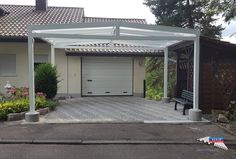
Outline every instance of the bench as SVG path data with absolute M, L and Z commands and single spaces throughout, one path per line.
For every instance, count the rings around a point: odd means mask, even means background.
M 184 106 L 183 111 L 183 115 L 185 115 L 185 110 L 188 109 L 192 108 L 193 106 L 193 93 L 189 91 L 185 90 L 184 89 L 181 93 L 181 96 L 177 98 L 173 98 L 173 99 L 175 102 L 175 110 L 177 110 L 177 105 L 178 103 L 183 105 Z

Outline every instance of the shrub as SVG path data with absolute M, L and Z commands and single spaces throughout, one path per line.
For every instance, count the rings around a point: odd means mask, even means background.
M 37 68 L 35 74 L 35 88 L 36 92 L 42 92 L 46 94 L 46 98 L 49 99 L 51 99 L 55 97 L 57 93 L 58 86 L 57 85 L 59 81 L 58 82 L 58 77 L 56 67 L 54 67 L 50 64 L 40 64 Z
M 8 101 L 11 100 L 15 100 L 21 98 L 25 98 L 29 96 L 29 88 L 25 87 L 15 88 L 17 87 L 14 87 L 10 88 L 8 91 L 7 89 L 7 94 L 3 97 L 6 97 L 3 99 Z
M 29 97 L 28 99 L 29 92 L 27 87 L 23 87 L 19 88 L 12 87 L 8 92 L 6 95 L 2 95 L 4 98 L 4 100 L 0 101 L 0 120 L 3 120 L 7 118 L 7 114 L 12 113 L 16 113 L 25 112 L 29 110 Z M 44 94 L 39 92 L 40 93 L 36 93 L 35 104 L 36 109 L 43 108 L 47 107 L 46 106 L 46 99 Z
M 5 120 L 7 118 L 7 114 L 12 113 L 16 113 L 25 112 L 29 110 L 29 99 L 27 98 L 18 98 L 20 99 L 12 100 L 8 101 L 0 102 L 0 120 Z M 36 96 L 35 104 L 36 108 L 37 109 L 41 108 L 45 108 L 46 106 L 46 98 L 41 96 L 42 97 Z
M 231 101 L 228 108 L 229 114 L 228 115 L 228 119 L 231 121 L 235 121 L 236 119 L 236 101 Z
M 47 107 L 46 104 L 46 98 L 44 97 L 40 97 L 36 96 L 35 101 L 35 109 L 37 110 L 38 109 Z
M 0 102 L 3 102 L 4 100 L 4 95 L 0 93 Z
M 51 110 L 55 110 L 56 106 L 59 104 L 58 101 L 52 100 L 47 100 L 46 103 L 46 107 L 47 107 Z
M 26 99 L 17 99 L 19 100 L 11 101 L 6 101 L 2 103 L 0 103 L 0 119 L 5 119 L 7 118 L 7 114 L 12 113 L 18 113 L 23 112 L 28 110 L 29 105 L 29 101 Z
M 163 96 L 163 92 L 161 88 L 159 88 L 159 87 L 155 89 L 156 88 L 153 88 L 150 86 L 147 87 L 146 95 L 148 99 L 150 99 L 157 100 L 157 101 L 161 100 L 162 96 Z

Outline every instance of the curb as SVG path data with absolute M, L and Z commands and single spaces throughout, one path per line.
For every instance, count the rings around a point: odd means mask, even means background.
M 62 121 L 54 122 L 36 122 L 28 122 L 24 121 L 20 124 L 23 125 L 32 125 L 49 124 L 166 124 L 175 125 L 192 124 L 208 124 L 212 122 L 206 120 L 200 121 L 186 121 L 188 120 L 180 121 L 158 121 L 148 120 L 146 121 L 66 121 L 60 122 Z
M 81 143 L 86 144 L 92 144 L 90 145 L 97 144 L 181 144 L 185 145 L 192 144 L 200 144 L 199 142 L 195 142 L 191 141 L 188 142 L 184 141 L 186 142 L 180 141 L 164 141 L 152 140 L 154 141 L 148 140 L 86 140 Z
M 202 142 L 188 141 L 169 141 L 151 140 L 53 140 L 41 140 L 37 139 L 21 140 L 1 139 L 0 142 L 0 144 L 43 144 L 62 145 L 98 145 L 117 144 L 130 144 L 139 145 L 144 144 L 163 145 L 168 145 L 172 144 L 179 145 L 194 145 L 203 144 Z M 236 141 L 225 141 L 225 143 L 227 146 L 231 146 L 236 147 Z

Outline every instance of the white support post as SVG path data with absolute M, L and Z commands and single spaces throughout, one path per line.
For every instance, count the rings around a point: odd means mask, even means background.
M 162 100 L 164 103 L 168 103 L 169 102 L 168 91 L 168 48 L 165 48 L 164 51 L 164 98 L 163 96 Z
M 198 109 L 199 107 L 199 52 L 200 54 L 199 49 L 200 45 L 199 44 L 199 40 L 195 40 L 194 43 L 194 77 L 193 90 L 194 88 L 193 97 L 194 97 L 193 100 L 193 109 Z
M 201 119 L 201 115 L 202 113 L 200 109 L 199 111 L 199 75 L 200 53 L 200 42 L 199 37 L 195 40 L 194 41 L 194 72 L 193 95 L 193 109 L 190 109 L 189 112 L 189 116 L 190 120 L 196 121 L 200 121 Z
M 34 80 L 34 39 L 30 37 L 28 39 L 28 54 L 29 70 L 29 90 L 30 106 L 30 113 L 34 113 L 35 111 L 35 97 Z
M 51 62 L 52 66 L 55 66 L 55 50 L 54 45 L 51 45 Z
M 116 26 L 115 31 L 115 36 L 118 37 L 120 36 L 120 26 Z
M 39 113 L 35 111 L 35 94 L 34 77 L 34 38 L 29 36 L 28 39 L 28 55 L 29 71 L 29 82 L 28 80 L 29 86 L 29 96 L 30 106 L 30 110 L 29 112 L 25 114 L 25 120 L 29 122 L 37 122 L 39 119 Z

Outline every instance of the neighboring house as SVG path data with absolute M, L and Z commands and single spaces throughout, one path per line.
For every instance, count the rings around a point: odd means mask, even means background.
M 110 49 L 110 44 L 94 44 L 88 45 L 88 49 L 56 49 L 56 65 L 60 76 L 60 80 L 58 94 L 63 95 L 77 96 L 104 95 L 126 95 L 143 96 L 143 92 L 144 88 L 143 84 L 143 80 L 145 80 L 145 56 L 155 56 L 159 54 L 158 50 L 148 50 L 141 47 L 122 44 L 112 44 L 114 49 Z M 36 0 L 36 6 L 8 5 L 0 5 L 0 81 L 1 87 L 0 91 L 4 91 L 3 87 L 6 83 L 6 81 L 10 81 L 11 84 L 18 87 L 24 86 L 28 86 L 28 65 L 27 34 L 26 30 L 28 25 L 35 24 L 54 24 L 77 23 L 102 22 L 119 21 L 133 23 L 145 24 L 147 22 L 143 19 L 127 19 L 105 18 L 85 17 L 83 8 L 61 7 L 47 7 L 47 0 Z M 35 66 L 41 63 L 50 62 L 50 45 L 36 38 L 35 51 Z M 103 46 L 103 49 L 99 49 L 99 46 Z
M 199 104 L 200 108 L 203 112 L 210 113 L 212 109 L 227 109 L 230 100 L 236 100 L 236 44 L 231 43 L 209 38 L 205 37 L 200 37 L 200 79 L 199 100 Z M 180 96 L 181 90 L 186 89 L 192 91 L 193 89 L 193 43 L 185 41 L 171 47 L 169 48 L 177 54 L 177 67 L 176 90 L 176 96 Z

